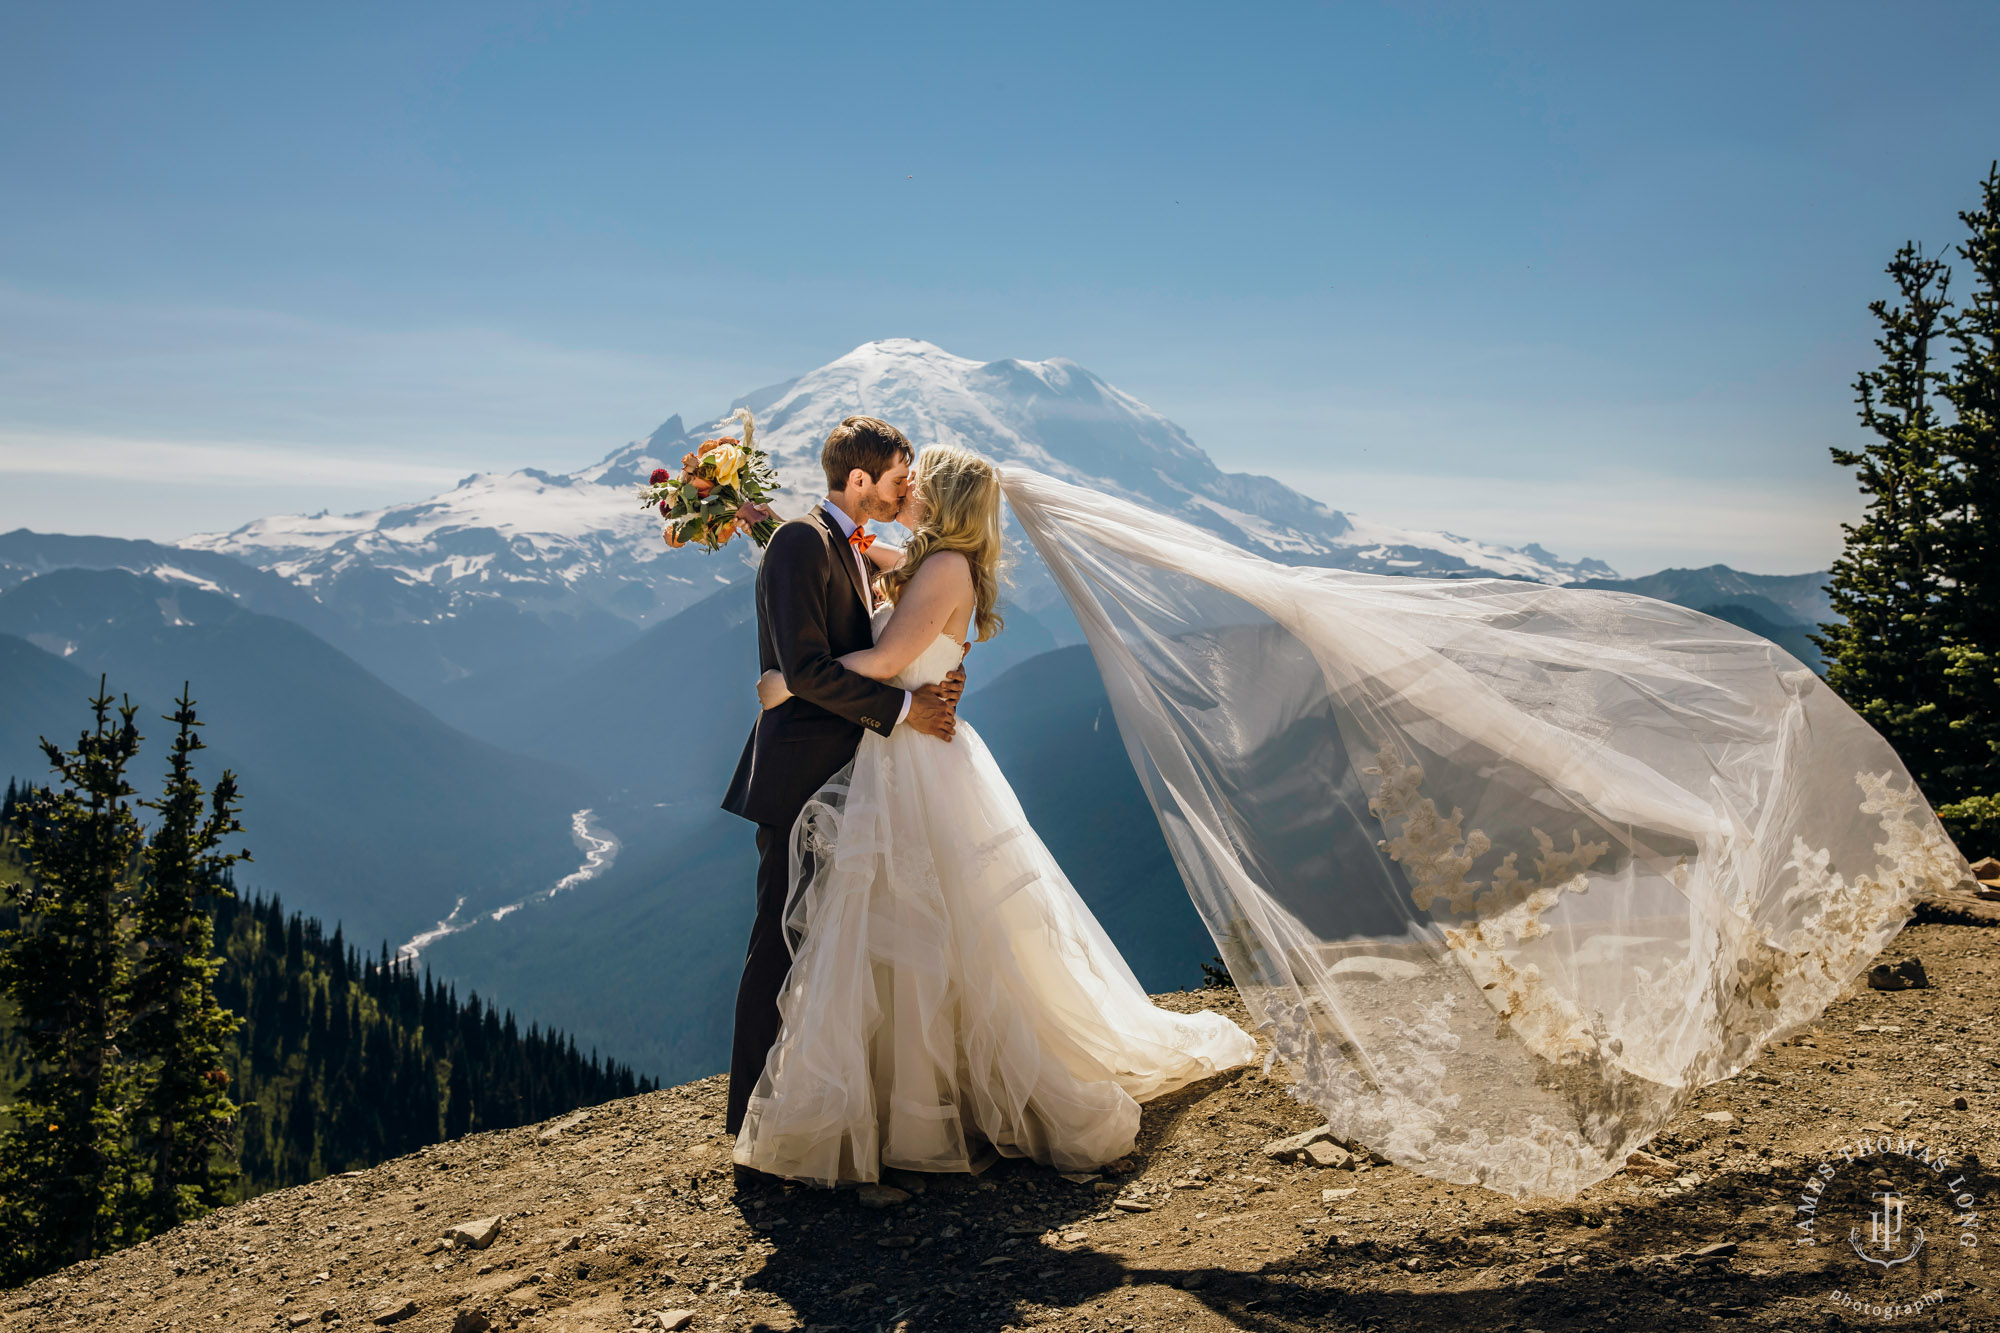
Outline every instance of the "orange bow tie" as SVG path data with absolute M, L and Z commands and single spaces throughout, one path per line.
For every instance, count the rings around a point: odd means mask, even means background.
M 876 539 L 874 535 L 868 533 L 857 527 L 849 536 L 850 545 L 858 552 L 866 552 Z

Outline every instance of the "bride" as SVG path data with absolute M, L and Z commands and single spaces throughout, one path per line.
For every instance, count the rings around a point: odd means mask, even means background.
M 822 1183 L 877 1180 L 881 1166 L 936 1172 L 970 1171 L 990 1149 L 1074 1171 L 1102 1166 L 1134 1148 L 1142 1102 L 1255 1058 L 1250 1035 L 1215 1012 L 1182 1015 L 1157 1008 L 1028 823 L 1019 803 L 975 731 L 961 720 L 950 743 L 908 728 L 864 735 L 854 760 L 809 801 L 792 829 L 793 891 L 785 921 L 795 951 L 779 1005 L 782 1027 L 750 1098 L 734 1152 L 736 1163 L 779 1176 Z M 999 474 L 989 461 L 963 448 L 937 443 L 920 454 L 903 520 L 915 533 L 907 549 L 871 547 L 885 601 L 873 614 L 874 647 L 841 658 L 847 669 L 909 690 L 938 682 L 959 663 L 973 637 L 988 640 L 1002 628 L 995 606 L 1002 553 Z M 758 690 L 766 709 L 790 697 L 780 674 L 768 671 Z

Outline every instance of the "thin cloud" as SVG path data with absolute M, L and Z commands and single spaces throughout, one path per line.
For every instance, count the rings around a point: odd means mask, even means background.
M 339 453 L 301 445 L 185 441 L 0 429 L 0 474 L 71 477 L 108 486 L 140 482 L 262 487 L 275 483 L 336 486 L 406 485 L 433 490 L 449 487 L 464 475 L 464 470 L 361 453 Z

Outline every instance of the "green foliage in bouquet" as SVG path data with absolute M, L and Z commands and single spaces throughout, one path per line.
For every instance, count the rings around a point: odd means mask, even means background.
M 697 451 L 684 455 L 682 471 L 677 475 L 664 468 L 656 469 L 641 493 L 642 508 L 656 509 L 665 522 L 663 537 L 669 548 L 698 543 L 713 552 L 739 535 L 748 535 L 760 548 L 768 543 L 779 524 L 769 505 L 771 495 L 780 488 L 767 454 L 754 446 L 754 420 L 748 409 L 737 409 L 734 415 L 742 427 L 742 437 L 721 437 L 705 441 Z

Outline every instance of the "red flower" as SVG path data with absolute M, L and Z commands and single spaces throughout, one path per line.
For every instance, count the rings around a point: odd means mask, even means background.
M 662 517 L 667 517 L 669 513 L 670 501 L 666 500 L 662 500 L 659 504 L 659 511 Z
M 664 468 L 657 468 L 651 473 L 650 484 L 659 484 L 670 480 L 672 475 L 670 471 Z

